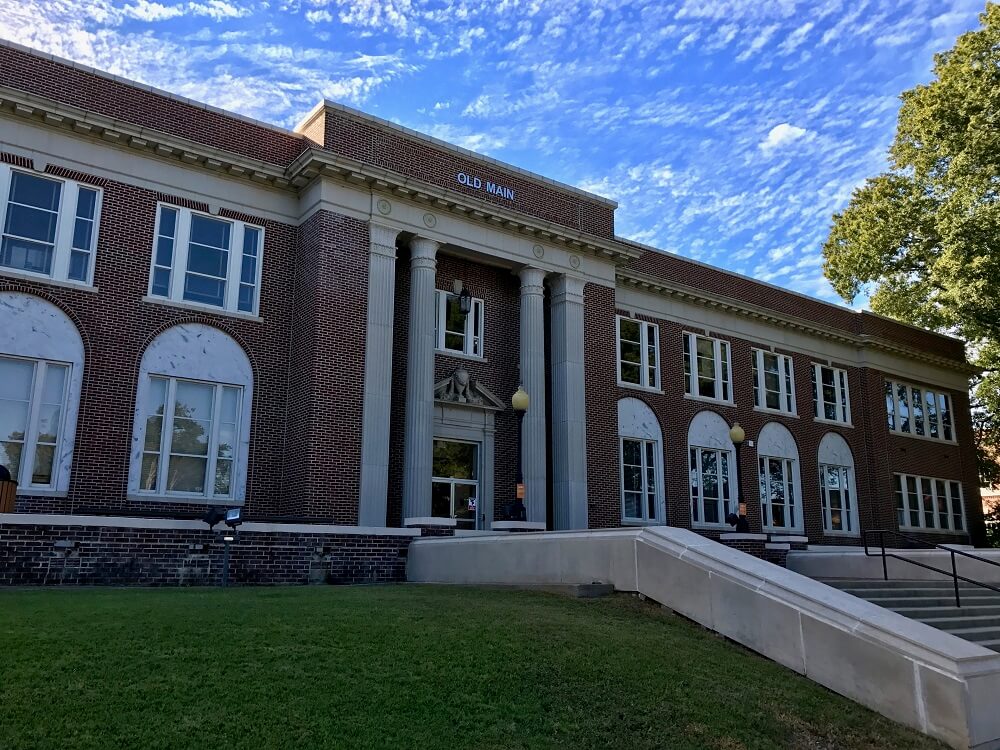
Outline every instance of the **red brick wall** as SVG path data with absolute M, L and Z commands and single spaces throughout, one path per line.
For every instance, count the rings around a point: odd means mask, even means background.
M 320 210 L 298 229 L 299 250 L 293 289 L 294 309 L 291 332 L 285 477 L 288 512 L 307 517 L 332 519 L 339 524 L 357 523 L 360 474 L 369 248 L 368 223 Z
M 570 228 L 608 238 L 614 235 L 614 210 L 612 206 L 556 187 L 484 160 L 465 157 L 421 139 L 388 129 L 329 108 L 320 118 L 325 118 L 324 149 L 372 165 L 381 167 Z M 486 180 L 514 189 L 516 198 L 512 201 L 489 193 L 485 190 Z M 479 177 L 483 183 L 483 190 L 459 184 L 456 176 L 460 172 Z
M 241 343 L 255 369 L 255 382 L 247 492 L 248 509 L 258 513 L 279 513 L 283 505 L 280 464 L 283 450 L 289 331 L 291 324 L 291 285 L 295 254 L 295 228 L 277 222 L 256 218 L 255 222 L 265 227 L 260 321 L 189 310 L 142 301 L 148 287 L 157 197 L 154 192 L 113 181 L 105 181 L 94 278 L 98 292 L 0 277 L 0 290 L 24 291 L 42 297 L 64 310 L 76 323 L 85 344 L 85 369 L 68 499 L 20 499 L 20 509 L 69 510 L 89 507 L 126 512 L 148 506 L 155 509 L 184 508 L 185 504 L 127 501 L 128 454 L 131 440 L 139 365 L 146 346 L 159 333 L 174 324 L 196 322 L 216 326 Z
M 799 455 L 804 528 L 812 543 L 852 544 L 850 537 L 824 535 L 818 473 L 818 447 L 825 434 L 832 431 L 844 437 L 854 456 L 861 528 L 896 528 L 895 502 L 891 489 L 891 472 L 900 471 L 963 480 L 969 520 L 976 518 L 973 497 L 979 498 L 975 485 L 975 454 L 968 422 L 967 396 L 952 392 L 961 441 L 958 446 L 889 435 L 882 395 L 883 374 L 832 362 L 848 372 L 854 428 L 814 421 L 811 379 L 812 356 L 776 349 L 793 358 L 797 417 L 754 410 L 751 349 L 770 347 L 710 331 L 709 335 L 731 342 L 734 406 L 684 398 L 683 331 L 704 332 L 674 322 L 638 316 L 659 325 L 662 393 L 614 385 L 617 398 L 632 397 L 647 403 L 658 417 L 664 440 L 665 488 L 669 525 L 691 527 L 687 433 L 692 418 L 703 409 L 720 414 L 729 425 L 738 420 L 750 439 L 755 441 L 764 425 L 772 421 L 785 425 L 795 439 Z M 761 530 L 757 450 L 744 444 L 741 453 L 743 495 L 752 532 Z M 620 523 L 620 504 L 615 473 L 614 524 Z M 939 542 L 951 540 L 936 533 L 927 537 Z M 606 334 L 614 348 L 614 330 Z M 588 442 L 595 437 L 588 423 Z M 588 369 L 588 388 L 594 380 Z M 617 434 L 616 415 L 612 433 Z M 612 465 L 618 466 L 617 454 Z
M 135 125 L 178 136 L 251 158 L 282 165 L 290 163 L 308 145 L 302 138 L 209 109 L 194 103 L 184 102 L 96 73 L 87 71 L 0 43 L 0 83 L 21 90 L 111 117 Z
M 615 290 L 589 282 L 584 288 L 584 350 L 587 458 L 588 524 L 590 528 L 616 527 L 621 523 L 617 405 L 615 334 Z
M 0 524 L 0 585 L 218 585 L 222 582 L 224 545 L 221 533 L 206 529 L 166 529 Z M 243 532 L 232 544 L 228 581 L 232 584 L 386 583 L 405 581 L 406 552 L 412 537 L 310 533 Z M 55 546 L 69 542 L 72 546 Z
M 439 253 L 437 257 L 436 289 L 450 290 L 455 279 L 460 279 L 473 296 L 484 300 L 484 361 L 436 353 L 435 358 L 435 382 L 445 379 L 460 367 L 464 368 L 508 407 L 495 413 L 494 484 L 494 511 L 495 517 L 504 504 L 512 500 L 516 468 L 516 419 L 508 401 L 519 384 L 519 278 L 510 271 Z M 393 375 L 391 416 L 388 515 L 390 525 L 399 525 L 402 520 L 402 497 L 406 378 L 410 292 L 408 250 L 402 249 L 397 260 L 393 344 Z

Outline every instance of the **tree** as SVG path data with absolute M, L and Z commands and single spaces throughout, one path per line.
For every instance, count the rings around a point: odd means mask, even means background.
M 934 81 L 903 93 L 895 138 L 890 150 L 890 168 L 856 190 L 844 211 L 836 214 L 824 249 L 824 272 L 838 293 L 850 303 L 864 290 L 870 294 L 871 310 L 903 321 L 964 337 L 975 361 L 986 373 L 973 383 L 973 410 L 983 483 L 1000 482 L 1000 230 L 1000 5 L 990 1 L 980 16 L 981 28 L 961 36 L 952 49 L 934 56 Z

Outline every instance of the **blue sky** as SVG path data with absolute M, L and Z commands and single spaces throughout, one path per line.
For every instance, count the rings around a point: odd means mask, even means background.
M 885 166 L 902 90 L 929 79 L 933 53 L 951 46 L 958 34 L 976 27 L 984 0 L 409 0 L 266 0 L 262 2 L 111 0 L 0 0 L 0 36 L 225 108 L 290 127 L 324 96 L 618 201 L 617 232 L 624 236 L 831 301 L 838 299 L 822 276 L 820 249 L 833 213 L 845 205 L 853 188 Z

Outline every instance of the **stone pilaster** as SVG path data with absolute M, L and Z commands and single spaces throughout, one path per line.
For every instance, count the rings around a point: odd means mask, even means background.
M 405 411 L 403 495 L 403 519 L 430 517 L 432 512 L 431 493 L 432 488 L 435 322 L 434 298 L 438 242 L 416 236 L 411 242 L 410 289 L 410 304 Z
M 551 284 L 550 333 L 551 358 L 553 509 L 553 527 L 558 530 L 573 529 L 584 529 L 588 528 L 586 457 L 586 415 L 584 349 L 584 280 L 560 274 Z
M 369 227 L 370 242 L 366 332 L 362 438 L 362 458 L 359 505 L 359 526 L 385 526 L 388 479 L 393 327 L 395 289 L 396 241 L 398 230 L 371 223 Z
M 544 285 L 545 271 L 536 268 L 526 267 L 520 271 L 520 372 L 522 385 L 529 395 L 529 406 L 523 421 L 522 469 L 525 485 L 525 508 L 528 522 L 541 523 L 546 522 L 546 452 L 547 448 L 546 423 L 544 321 Z

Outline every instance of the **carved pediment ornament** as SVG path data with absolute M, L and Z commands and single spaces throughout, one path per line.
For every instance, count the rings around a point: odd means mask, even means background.
M 436 401 L 472 406 L 488 409 L 503 409 L 504 405 L 486 388 L 465 369 L 460 367 L 449 377 L 435 384 L 434 397 Z

